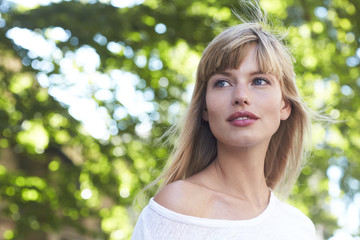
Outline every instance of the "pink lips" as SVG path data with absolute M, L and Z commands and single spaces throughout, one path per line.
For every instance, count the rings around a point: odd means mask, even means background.
M 259 119 L 259 117 L 252 113 L 247 111 L 239 111 L 241 112 L 236 112 L 229 116 L 227 119 L 232 125 L 242 127 L 248 126 L 252 124 L 257 120 Z

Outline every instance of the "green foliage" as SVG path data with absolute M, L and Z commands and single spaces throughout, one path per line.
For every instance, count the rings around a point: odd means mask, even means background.
M 229 10 L 236 5 L 236 1 L 150 0 L 130 8 L 119 8 L 99 2 L 67 1 L 31 9 L 20 8 L 3 0 L 0 4 L 1 16 L 7 23 L 0 30 L 0 223 L 0 239 L 49 239 L 56 235 L 66 239 L 129 239 L 138 213 L 132 205 L 138 192 L 158 176 L 168 156 L 170 149 L 156 142 L 182 113 L 187 103 L 187 90 L 193 82 L 197 63 L 206 44 L 224 28 L 239 23 Z M 324 233 L 326 239 L 330 238 L 338 227 L 336 218 L 329 211 L 331 198 L 336 198 L 352 200 L 360 189 L 359 176 L 360 134 L 353 129 L 359 129 L 360 107 L 355 94 L 359 92 L 360 82 L 359 58 L 360 20 L 356 13 L 360 11 L 360 2 L 355 0 L 318 2 L 301 0 L 283 1 L 262 0 L 261 4 L 272 15 L 282 20 L 289 31 L 287 40 L 297 61 L 296 66 L 299 88 L 311 106 L 328 114 L 341 122 L 329 127 L 314 125 L 313 154 L 311 162 L 305 167 L 293 192 L 296 198 L 289 200 L 306 213 Z M 108 139 L 97 139 L 90 136 L 65 103 L 59 103 L 50 90 L 54 87 L 70 88 L 74 84 L 64 69 L 62 59 L 76 54 L 84 47 L 94 50 L 100 61 L 95 71 L 85 77 L 87 83 L 86 96 L 96 102 L 96 108 L 104 110 L 109 119 L 107 127 L 110 134 Z M 108 88 L 109 98 L 103 99 L 96 94 L 99 88 L 94 82 L 100 77 L 113 80 L 117 70 L 130 72 L 138 78 L 136 88 L 153 108 L 142 114 L 132 114 L 122 100 L 118 98 L 119 91 L 116 85 Z M 48 57 L 37 56 L 27 49 L 8 38 L 7 31 L 17 27 L 30 30 L 55 44 L 56 50 Z M 328 170 L 332 165 L 341 170 L 340 195 L 329 197 L 329 187 Z M 51 40 L 51 29 L 61 27 L 69 36 L 67 40 Z M 86 72 L 88 67 L 72 60 L 71 64 L 78 73 Z M 146 120 L 151 126 L 151 131 L 144 135 L 138 130 Z M 48 79 L 48 86 L 40 86 L 41 78 Z M 166 25 L 166 31 L 156 31 L 159 24 Z

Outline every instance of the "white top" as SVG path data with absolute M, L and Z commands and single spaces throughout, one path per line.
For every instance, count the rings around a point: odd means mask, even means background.
M 143 210 L 136 225 L 132 236 L 132 240 L 189 240 L 214 239 L 257 240 L 316 240 L 315 228 L 311 220 L 296 208 L 282 202 L 271 192 L 270 200 L 267 207 L 261 214 L 254 218 L 247 220 L 223 220 L 202 218 L 184 215 L 170 210 L 163 207 L 151 199 L 149 203 Z

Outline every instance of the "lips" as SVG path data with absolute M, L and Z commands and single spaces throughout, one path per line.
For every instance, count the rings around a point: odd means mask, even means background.
M 252 113 L 247 111 L 239 111 L 241 112 L 236 112 L 229 116 L 227 120 L 232 126 L 237 127 L 246 127 L 251 125 L 256 122 L 259 118 L 259 117 Z
M 247 111 L 239 111 L 241 112 L 236 112 L 231 115 L 227 118 L 227 121 L 244 120 L 255 120 L 259 119 L 259 117 L 252 113 Z

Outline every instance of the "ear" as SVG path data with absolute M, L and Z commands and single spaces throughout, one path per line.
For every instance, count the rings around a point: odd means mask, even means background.
M 280 119 L 283 120 L 287 120 L 291 113 L 291 104 L 288 100 L 284 99 L 282 100 L 282 104 L 280 112 Z
M 202 119 L 205 121 L 209 121 L 208 115 L 208 111 L 206 107 L 207 106 L 205 106 L 202 112 Z

